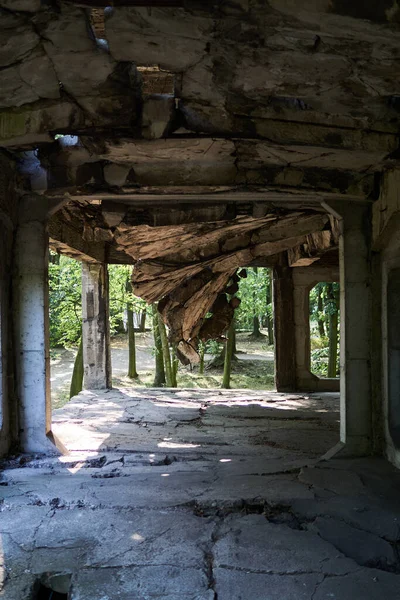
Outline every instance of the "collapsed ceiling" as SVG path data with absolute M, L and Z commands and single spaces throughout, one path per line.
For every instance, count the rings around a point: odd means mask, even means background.
M 21 174 L 21 193 L 47 194 L 61 209 L 48 221 L 52 247 L 82 260 L 134 264 L 133 281 L 135 292 L 150 302 L 161 300 L 160 310 L 170 329 L 172 342 L 181 344 L 182 354 L 193 360 L 196 340 L 219 334 L 232 310 L 222 294 L 235 288 L 236 269 L 251 264 L 263 264 L 285 251 L 290 266 L 308 265 L 338 246 L 338 224 L 326 214 L 326 203 L 339 200 L 353 202 L 377 199 L 381 171 L 393 167 L 398 161 L 400 106 L 398 63 L 400 55 L 400 8 L 391 0 L 378 3 L 302 0 L 224 0 L 201 2 L 197 0 L 114 1 L 114 9 L 99 1 L 0 0 L 0 20 L 3 42 L 0 52 L 0 147 L 16 163 Z

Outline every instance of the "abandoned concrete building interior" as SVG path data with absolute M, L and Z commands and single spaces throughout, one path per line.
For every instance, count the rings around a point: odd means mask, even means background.
M 329 600 L 400 600 L 400 105 L 400 9 L 397 0 L 173 0 L 0 0 L 0 456 L 0 598 L 7 600 Z M 273 269 L 276 390 L 111 389 L 108 278 L 109 264 L 131 264 L 133 293 L 158 307 L 183 364 L 196 363 L 198 343 L 224 334 L 235 311 L 231 299 L 244 268 L 256 265 Z M 48 248 L 82 262 L 84 390 L 61 409 L 50 412 L 48 297 Z M 319 378 L 310 369 L 309 289 L 321 282 L 340 282 L 340 379 Z

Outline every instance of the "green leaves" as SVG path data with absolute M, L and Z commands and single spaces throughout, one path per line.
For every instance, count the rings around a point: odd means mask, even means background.
M 81 292 L 82 288 L 81 277 L 82 270 L 80 262 L 65 256 L 50 252 L 49 269 L 49 304 L 50 326 L 50 347 L 72 345 L 78 343 L 81 333 L 82 307 Z M 133 295 L 130 282 L 132 266 L 128 265 L 109 265 L 110 333 L 114 334 L 121 329 L 127 305 L 130 304 L 134 313 L 139 313 L 145 309 L 147 305 L 143 300 Z
M 81 300 L 81 263 L 68 257 L 60 255 L 58 263 L 50 260 L 49 267 L 49 305 L 50 327 L 50 344 L 52 347 L 61 345 L 66 346 L 74 344 L 79 340 L 81 333 L 82 307 Z M 51 252 L 51 257 L 57 257 L 56 253 Z
M 240 279 L 238 296 L 241 300 L 241 304 L 236 311 L 236 318 L 237 326 L 242 329 L 252 329 L 253 316 L 258 316 L 261 323 L 265 316 L 272 313 L 272 304 L 267 303 L 267 298 L 270 284 L 268 274 L 269 269 L 263 268 L 247 268 L 247 278 Z

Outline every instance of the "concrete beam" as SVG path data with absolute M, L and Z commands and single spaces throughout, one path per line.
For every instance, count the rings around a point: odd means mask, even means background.
M 98 200 L 104 200 L 127 204 L 131 206 L 149 205 L 154 206 L 168 206 L 173 203 L 178 203 L 221 202 L 226 203 L 233 202 L 246 203 L 250 202 L 263 203 L 267 202 L 277 206 L 289 204 L 291 208 L 306 207 L 315 208 L 324 202 L 333 202 L 343 200 L 354 203 L 359 202 L 365 203 L 367 199 L 363 195 L 345 194 L 306 189 L 276 189 L 272 187 L 264 190 L 259 187 L 257 191 L 241 191 L 241 186 L 226 186 L 225 190 L 215 191 L 215 187 L 210 187 L 208 192 L 206 186 L 181 186 L 178 192 L 174 192 L 170 188 L 162 186 L 157 187 L 153 186 L 152 193 L 143 193 L 127 188 L 121 188 L 119 193 L 103 191 L 91 191 L 81 188 L 66 188 L 54 189 L 48 192 L 48 196 L 63 197 L 67 194 L 69 199 L 85 202 L 98 202 Z M 321 213 L 326 211 L 321 208 Z
M 112 5 L 114 7 L 159 7 L 163 8 L 172 7 L 184 7 L 184 0 L 113 0 Z M 65 0 L 66 4 L 71 4 L 79 6 L 95 8 L 105 8 L 110 6 L 109 0 Z

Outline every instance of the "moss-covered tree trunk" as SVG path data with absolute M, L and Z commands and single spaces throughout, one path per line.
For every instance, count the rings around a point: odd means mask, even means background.
M 274 343 L 273 320 L 272 307 L 271 310 L 268 310 L 267 319 L 268 345 L 273 345 Z M 267 307 L 272 306 L 272 270 L 268 268 L 268 281 L 266 291 L 266 301 Z
M 253 289 L 253 307 L 252 328 L 252 332 L 251 337 L 256 339 L 263 337 L 260 328 L 260 320 L 258 315 L 256 311 L 257 302 L 257 298 L 256 283 Z M 258 267 L 252 267 L 257 279 L 258 273 Z
M 162 352 L 164 363 L 166 383 L 167 387 L 175 387 L 173 384 L 173 374 L 171 358 L 165 325 L 159 312 L 157 310 L 158 324 L 161 340 Z
M 81 336 L 77 354 L 75 358 L 74 366 L 73 371 L 70 388 L 69 399 L 81 392 L 83 388 L 84 367 L 83 362 L 83 341 Z
M 328 284 L 328 298 L 330 306 L 329 315 L 329 343 L 328 366 L 328 377 L 336 377 L 337 373 L 338 340 L 338 300 L 333 287 L 333 284 Z
M 204 375 L 204 371 L 205 353 L 206 345 L 204 342 L 200 342 L 198 350 L 199 355 L 200 359 L 199 364 L 199 373 L 200 375 Z
M 127 314 L 128 336 L 128 350 L 129 356 L 128 373 L 128 377 L 133 379 L 137 379 L 139 377 L 136 368 L 136 349 L 135 340 L 134 321 L 132 307 L 128 302 L 127 307 Z
M 318 321 L 318 326 L 319 334 L 321 338 L 324 338 L 326 334 L 325 329 L 324 322 L 320 317 L 323 311 L 323 304 L 322 291 L 320 286 L 318 286 L 317 291 L 317 299 Z
M 179 360 L 177 356 L 176 350 L 176 346 L 173 346 L 172 351 L 172 387 L 177 387 L 177 377 L 179 364 Z
M 228 331 L 225 355 L 223 377 L 222 388 L 229 389 L 230 387 L 231 370 L 233 351 L 234 339 L 235 323 L 235 319 L 233 318 Z
M 140 321 L 139 326 L 139 331 L 140 333 L 144 333 L 145 331 L 146 318 L 147 312 L 145 308 L 141 313 Z
M 233 337 L 232 352 L 232 356 L 233 356 L 237 353 L 236 336 L 236 327 L 235 318 L 234 321 Z
M 166 381 L 162 347 L 161 338 L 159 330 L 158 319 L 158 313 L 156 305 L 153 305 L 152 309 L 153 313 L 153 330 L 155 353 L 155 377 L 153 383 L 154 387 L 161 387 L 165 385 Z

